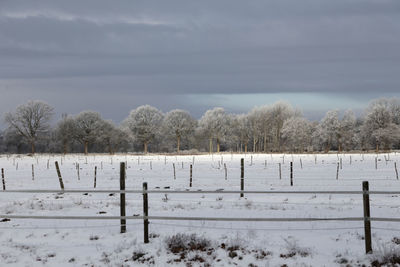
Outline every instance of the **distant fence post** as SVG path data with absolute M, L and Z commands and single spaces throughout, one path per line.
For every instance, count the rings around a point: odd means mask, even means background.
M 174 179 L 176 179 L 176 174 L 175 163 L 173 163 L 173 169 Z
M 226 181 L 227 179 L 227 167 L 225 162 L 224 164 L 225 178 Z
M 281 164 L 280 162 L 279 164 L 279 178 L 281 181 L 282 177 Z
M 395 171 L 396 175 L 396 179 L 399 180 L 397 167 L 397 163 L 395 161 L 394 163 Z
M 32 180 L 34 180 L 34 164 L 31 165 L 32 171 Z
M 241 158 L 241 191 L 244 191 L 244 158 Z M 244 197 L 244 194 L 242 193 L 241 192 L 240 197 Z
M 144 243 L 149 243 L 149 233 L 148 228 L 149 222 L 147 218 L 148 214 L 148 199 L 147 188 L 147 184 L 145 181 L 143 184 L 143 207 L 144 225 Z
M 192 187 L 192 166 L 190 163 L 190 185 L 188 186 Z
M 94 173 L 94 188 L 96 188 L 96 184 L 97 172 L 97 166 L 95 166 Z
M 125 170 L 125 162 L 121 162 L 120 165 L 120 190 L 123 191 L 125 190 L 125 175 L 126 177 Z M 120 193 L 120 215 L 121 217 L 125 217 L 126 215 L 125 197 L 125 193 Z M 125 218 L 121 218 L 120 222 L 121 226 L 120 227 L 120 231 L 121 233 L 125 233 L 126 231 L 126 220 Z
M 6 190 L 5 179 L 4 173 L 4 169 L 2 167 L 1 172 L 2 178 L 3 190 Z
M 293 186 L 293 162 L 290 162 L 290 185 Z
M 57 173 L 59 180 L 61 190 L 64 190 L 64 186 L 61 174 L 59 167 L 58 161 L 55 161 L 55 165 Z
M 337 164 L 336 180 L 338 180 L 339 174 L 339 161 Z
M 365 246 L 366 254 L 371 253 L 372 253 L 371 236 L 371 229 L 370 212 L 369 191 L 369 186 L 368 181 L 364 181 L 362 184 L 363 196 L 363 201 L 364 217 L 364 221 L 365 241 Z
M 80 166 L 78 162 L 77 164 L 77 175 L 79 181 L 80 179 Z

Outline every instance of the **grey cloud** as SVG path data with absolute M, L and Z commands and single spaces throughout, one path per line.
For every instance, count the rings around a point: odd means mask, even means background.
M 154 104 L 163 109 L 179 107 L 189 109 L 197 115 L 208 107 L 203 103 L 186 103 L 180 96 L 195 94 L 308 93 L 334 93 L 358 99 L 361 93 L 365 99 L 382 94 L 396 94 L 400 87 L 400 0 L 339 0 L 335 1 L 327 0 L 238 1 L 234 0 L 210 1 L 54 1 L 18 1 L 2 0 L 0 4 L 0 90 L 2 94 L 0 101 L 0 112 L 4 112 L 6 106 L 20 104 L 14 99 L 42 98 L 58 107 L 68 106 L 71 112 L 93 107 L 113 118 L 121 117 L 128 109 L 140 104 Z M 95 94 L 96 98 L 86 108 L 84 100 L 76 101 L 70 96 L 71 91 L 87 99 Z M 112 99 L 117 105 L 108 104 Z M 71 101 L 72 105 L 65 105 L 66 101 Z

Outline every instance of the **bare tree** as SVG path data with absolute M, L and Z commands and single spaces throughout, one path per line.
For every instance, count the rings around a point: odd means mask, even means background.
M 65 114 L 63 114 L 62 120 L 58 123 L 55 129 L 55 135 L 57 139 L 61 141 L 63 149 L 63 153 L 66 154 L 68 151 L 68 147 L 69 143 L 73 140 L 74 136 L 74 131 L 75 127 L 74 123 L 75 123 L 74 119 L 70 117 Z
M 129 138 L 128 133 L 127 133 L 121 129 L 115 126 L 112 121 L 106 120 L 107 121 L 103 121 L 100 131 L 98 139 L 99 139 L 99 142 L 103 143 L 107 148 L 107 149 L 110 154 L 114 154 L 117 150 L 123 147 L 127 147 L 128 146 Z
M 104 122 L 101 117 L 99 113 L 91 111 L 83 111 L 77 115 L 72 119 L 74 120 L 73 133 L 74 139 L 84 145 L 84 153 L 88 155 L 88 145 L 96 141 L 100 135 L 100 131 L 104 124 Z
M 166 114 L 163 123 L 163 127 L 166 134 L 170 136 L 174 136 L 176 139 L 176 149 L 179 154 L 181 139 L 184 137 L 194 134 L 194 131 L 197 125 L 197 121 L 193 118 L 191 116 L 187 111 L 177 109 L 171 111 Z
M 221 141 L 223 141 L 228 134 L 231 117 L 227 114 L 223 108 L 218 107 L 211 110 L 206 111 L 200 120 L 199 125 L 201 131 L 207 135 L 209 139 L 209 145 L 210 153 L 212 153 L 212 140 L 216 138 L 217 146 L 217 152 L 220 152 L 220 147 Z
M 46 133 L 47 133 L 50 127 L 48 124 L 53 114 L 53 108 L 45 102 L 39 101 L 30 101 L 23 105 L 18 106 L 15 112 L 11 113 L 6 113 L 5 118 L 6 123 L 8 123 L 10 128 L 14 129 L 16 133 L 20 135 L 30 144 L 32 153 L 35 153 L 35 145 L 38 139 Z
M 312 128 L 310 122 L 304 118 L 300 117 L 292 117 L 284 122 L 282 129 L 282 138 L 287 146 L 290 147 L 291 151 L 302 152 L 310 145 L 311 141 L 311 130 Z
M 144 149 L 144 153 L 148 153 L 148 145 L 155 137 L 159 133 L 162 123 L 163 118 L 163 114 L 157 109 L 149 105 L 144 105 L 132 110 L 128 118 L 124 121 L 124 125 L 129 128 L 135 138 L 143 143 Z

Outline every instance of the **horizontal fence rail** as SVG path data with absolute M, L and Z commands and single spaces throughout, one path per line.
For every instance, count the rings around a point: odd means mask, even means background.
M 65 190 L 45 190 L 27 189 L 25 190 L 12 190 L 0 191 L 0 195 L 2 193 L 54 193 L 58 194 L 69 193 L 108 193 L 144 194 L 142 193 L 153 194 L 164 194 L 168 193 L 179 194 L 238 194 L 242 193 L 249 194 L 342 194 L 346 195 L 355 194 L 363 194 L 363 191 L 265 191 L 233 190 L 199 190 L 195 191 L 183 190 L 91 190 L 93 189 L 85 190 L 71 190 L 73 189 Z M 368 194 L 393 195 L 400 195 L 400 191 L 368 191 Z

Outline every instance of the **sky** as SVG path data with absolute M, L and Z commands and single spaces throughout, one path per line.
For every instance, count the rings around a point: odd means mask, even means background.
M 313 120 L 319 119 L 330 109 L 351 109 L 360 114 L 372 99 L 382 97 L 400 97 L 400 0 L 255 0 L 249 1 L 227 0 L 204 0 L 200 1 L 180 0 L 159 1 L 59 0 L 37 1 L 0 0 L 0 114 L 15 110 L 15 107 L 30 100 L 43 100 L 53 106 L 58 117 L 61 113 L 76 114 L 84 110 L 96 110 L 105 118 L 120 122 L 135 108 L 148 103 L 166 112 L 176 108 L 188 110 L 197 119 L 208 109 L 218 106 L 234 113 L 248 112 L 252 107 L 269 104 L 283 100 L 303 110 L 305 116 Z

